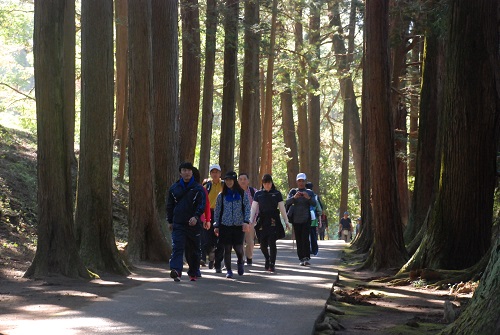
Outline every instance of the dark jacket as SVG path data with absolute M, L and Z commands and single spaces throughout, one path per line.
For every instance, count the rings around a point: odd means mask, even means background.
M 290 190 L 285 205 L 287 209 L 294 205 L 293 219 L 292 223 L 297 224 L 310 223 L 311 219 L 310 210 L 310 206 L 315 206 L 316 204 L 315 195 L 313 191 L 306 189 L 299 189 L 295 188 Z M 311 199 L 308 200 L 304 197 L 300 197 L 296 199 L 294 197 L 297 192 L 307 192 Z
M 200 184 L 196 183 L 192 177 L 190 182 L 186 185 L 182 179 L 173 184 L 170 188 L 167 195 L 167 220 L 169 223 L 182 224 L 188 224 L 189 219 L 195 215 L 198 219 L 198 223 L 200 223 L 199 217 L 204 213 L 206 199 L 205 198 L 205 192 Z

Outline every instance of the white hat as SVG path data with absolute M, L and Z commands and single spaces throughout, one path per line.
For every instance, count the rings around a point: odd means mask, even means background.
M 305 173 L 301 173 L 297 174 L 296 180 L 306 180 L 307 178 Z
M 210 164 L 209 171 L 210 172 L 214 169 L 218 169 L 216 170 L 221 171 L 221 168 L 219 164 L 212 164 L 211 166 Z

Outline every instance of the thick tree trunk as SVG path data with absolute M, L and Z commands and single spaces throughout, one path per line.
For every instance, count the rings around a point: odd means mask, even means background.
M 201 143 L 200 152 L 200 159 L 199 168 L 202 178 L 208 176 L 211 157 L 210 156 L 212 146 L 211 141 L 213 126 L 213 120 L 214 116 L 213 109 L 214 87 L 215 58 L 216 46 L 217 17 L 218 18 L 217 4 L 216 0 L 207 0 L 206 21 L 205 64 L 202 109 Z
M 443 112 L 438 129 L 438 137 L 441 141 L 441 148 L 439 178 L 439 187 L 430 217 L 427 231 L 420 247 L 404 269 L 409 270 L 425 267 L 443 269 L 464 269 L 478 262 L 488 249 L 491 235 L 496 167 L 496 160 L 500 110 L 497 90 L 498 70 L 498 42 L 497 19 L 495 15 L 497 4 L 491 1 L 473 2 L 459 0 L 451 2 L 449 42 L 446 54 L 447 61 L 445 74 L 443 96 Z
M 244 17 L 245 36 L 243 82 L 243 100 L 240 139 L 250 139 L 254 137 L 256 132 L 254 119 L 256 118 L 259 112 L 259 62 L 260 34 L 255 28 L 259 23 L 259 1 L 244 1 L 245 19 Z M 254 177 L 256 172 L 258 172 L 258 163 L 254 158 L 252 144 L 245 141 L 240 144 L 240 150 L 239 171 L 248 173 L 250 177 Z M 257 185 L 258 179 L 251 179 Z
M 129 121 L 130 127 L 129 160 L 130 169 L 129 196 L 129 229 L 127 253 L 131 261 L 148 260 L 168 260 L 169 256 L 168 244 L 159 224 L 154 187 L 154 158 L 153 154 L 152 97 L 151 93 L 152 77 L 151 36 L 151 3 L 147 1 L 141 1 L 129 0 L 129 41 L 130 105 Z
M 152 0 L 152 56 L 153 64 L 153 109 L 155 180 L 156 203 L 161 227 L 165 236 L 170 236 L 166 221 L 166 195 L 168 187 L 178 174 L 178 160 L 179 162 L 177 129 L 178 117 L 178 67 L 177 2 L 171 2 L 160 0 Z M 172 251 L 169 244 L 169 253 Z
M 308 102 L 309 132 L 308 130 L 309 139 L 308 144 L 309 150 L 309 171 L 302 171 L 307 173 L 308 178 L 313 184 L 313 189 L 315 193 L 319 194 L 320 167 L 321 137 L 321 130 L 320 126 L 321 120 L 321 105 L 319 93 L 320 85 L 317 76 L 320 59 L 320 4 L 310 3 L 311 14 L 309 24 L 309 44 L 312 52 L 309 64 L 309 70 L 308 81 L 309 87 Z
M 201 72 L 200 51 L 200 34 L 199 11 L 198 0 L 180 0 L 181 9 L 182 31 L 182 75 L 180 93 L 180 132 L 179 149 L 180 161 L 194 162 L 197 136 L 200 101 L 200 76 Z
M 277 24 L 276 20 L 277 14 L 277 0 L 273 0 L 272 7 L 272 11 L 271 28 L 269 46 L 267 64 L 266 87 L 265 106 L 263 127 L 261 163 L 259 180 L 261 180 L 262 176 L 267 173 L 272 173 L 272 149 L 273 131 L 272 127 L 273 121 L 273 85 L 274 73 L 275 45 Z
M 128 142 L 128 68 L 127 64 L 128 60 L 128 0 L 115 0 L 115 19 L 116 41 L 116 103 L 115 126 L 115 142 L 118 146 L 120 154 L 118 174 L 117 179 L 123 182 L 124 178 L 126 161 L 126 150 Z
M 424 50 L 421 92 L 419 115 L 419 125 L 414 188 L 408 225 L 405 230 L 405 240 L 408 244 L 412 239 L 416 237 L 422 226 L 427 215 L 437 183 L 436 176 L 435 178 L 437 150 L 436 144 L 438 117 L 442 88 L 441 77 L 440 73 L 443 73 L 443 44 L 435 31 L 428 29 L 426 34 Z
M 288 149 L 287 156 L 288 154 L 287 169 L 287 179 L 288 185 L 293 185 L 296 181 L 296 176 L 299 172 L 299 164 L 297 154 L 297 145 L 294 121 L 293 118 L 293 104 L 292 91 L 290 87 L 291 83 L 289 72 L 283 75 L 284 84 L 286 88 L 283 92 L 280 93 L 281 100 L 282 122 L 282 126 L 284 137 L 284 141 L 285 145 Z
M 363 79 L 366 83 L 366 103 L 368 146 L 370 154 L 370 175 L 376 177 L 371 179 L 372 193 L 372 207 L 373 213 L 372 220 L 374 235 L 374 241 L 371 247 L 370 256 L 363 266 L 375 269 L 387 268 L 403 265 L 407 257 L 403 240 L 402 227 L 398 204 L 395 155 L 394 148 L 394 135 L 391 120 L 388 42 L 388 2 L 370 1 L 366 3 L 366 62 L 363 71 Z
M 37 170 L 38 179 L 37 202 L 38 207 L 37 248 L 33 262 L 23 276 L 33 278 L 39 278 L 55 274 L 61 274 L 65 276 L 89 278 L 89 274 L 79 256 L 74 237 L 73 224 L 73 198 L 69 148 L 73 138 L 69 138 L 68 123 L 66 118 L 64 86 L 65 80 L 64 61 L 63 57 L 64 16 L 67 0 L 45 2 L 35 1 L 34 32 L 34 60 L 36 95 L 37 129 Z
M 75 127 L 75 51 L 76 43 L 75 10 L 75 0 L 67 0 L 65 4 L 64 21 L 64 34 L 63 38 L 64 52 L 63 60 L 64 78 L 64 101 L 65 119 L 67 123 L 67 128 L 68 134 L 67 136 L 70 140 L 68 147 L 71 163 L 75 166 L 78 164 L 76 159 L 74 147 Z
M 308 125 L 307 106 L 306 68 L 306 63 L 304 51 L 303 31 L 302 18 L 303 14 L 301 5 L 296 6 L 296 20 L 294 29 L 295 43 L 295 51 L 298 58 L 298 63 L 299 65 L 296 71 L 297 89 L 297 114 L 298 120 L 297 127 L 298 147 L 299 151 L 298 154 L 300 165 L 300 171 L 310 171 L 309 158 L 309 137 L 308 133 L 309 129 Z M 289 186 L 294 188 L 295 182 Z
M 220 163 L 223 173 L 234 169 L 235 129 L 235 122 L 236 84 L 238 39 L 239 0 L 226 0 L 224 26 L 225 33 L 224 48 L 224 83 L 222 103 L 222 119 L 221 134 L 220 157 Z
M 105 271 L 128 275 L 128 270 L 120 255 L 116 246 L 113 228 L 112 201 L 112 165 L 113 143 L 114 79 L 113 54 L 113 0 L 83 0 L 81 13 L 82 31 L 82 97 L 80 141 L 80 154 L 76 213 L 75 217 L 76 237 L 80 250 L 80 256 L 89 269 L 93 271 Z

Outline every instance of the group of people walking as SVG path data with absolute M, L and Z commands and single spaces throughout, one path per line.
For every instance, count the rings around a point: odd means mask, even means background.
M 319 203 L 318 199 L 312 190 L 306 187 L 306 175 L 302 173 L 297 174 L 297 188 L 291 189 L 285 202 L 280 191 L 276 189 L 271 174 L 265 174 L 262 178 L 261 188 L 257 190 L 249 186 L 249 178 L 247 173 L 237 174 L 233 171 L 228 171 L 222 179 L 221 167 L 217 163 L 210 166 L 210 180 L 201 183 L 200 173 L 190 162 L 184 162 L 179 167 L 180 179 L 171 186 L 167 195 L 167 220 L 172 236 L 172 253 L 170 261 L 170 277 L 179 282 L 183 271 L 184 255 L 188 265 L 187 273 L 191 281 L 195 281 L 201 276 L 200 265 L 205 266 L 208 258 L 208 267 L 218 273 L 222 272 L 223 261 L 228 279 L 234 276 L 231 258 L 232 249 L 237 257 L 236 266 L 237 275 L 243 275 L 245 271 L 245 256 L 247 265 L 252 265 L 255 234 L 259 241 L 261 251 L 265 259 L 265 270 L 275 272 L 277 250 L 276 241 L 285 237 L 285 229 L 289 229 L 292 222 L 297 242 L 297 254 L 302 266 L 309 266 L 310 256 L 318 253 L 317 238 L 317 223 L 322 211 L 317 212 Z M 280 214 L 284 222 L 283 226 Z

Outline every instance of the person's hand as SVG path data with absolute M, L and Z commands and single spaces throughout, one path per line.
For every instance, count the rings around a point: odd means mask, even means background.
M 219 228 L 214 228 L 214 234 L 217 236 L 219 236 Z
M 203 227 L 205 230 L 209 230 L 211 226 L 211 222 L 209 221 L 205 222 L 204 221 Z
M 297 199 L 303 196 L 303 193 L 301 192 L 296 192 L 294 196 L 292 197 L 295 199 Z
M 307 199 L 308 200 L 312 199 L 311 198 L 307 192 L 303 192 L 303 197 Z
M 197 221 L 196 217 L 191 217 L 188 222 L 189 226 L 195 226 L 197 222 Z
M 286 229 L 289 230 L 290 229 L 290 225 L 287 221 L 285 224 L 286 225 Z

